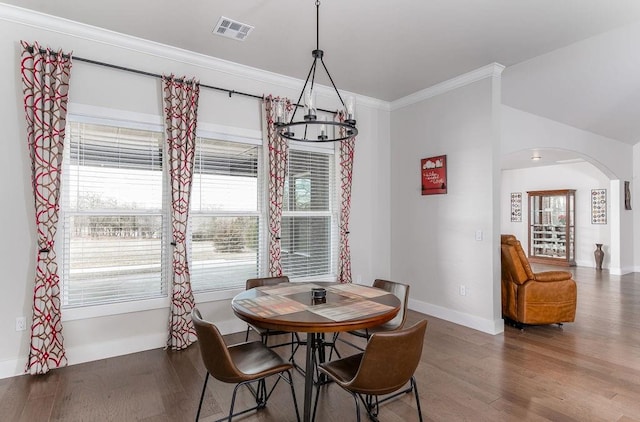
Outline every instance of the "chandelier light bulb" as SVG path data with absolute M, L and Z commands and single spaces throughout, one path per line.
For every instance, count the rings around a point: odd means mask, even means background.
M 279 100 L 275 100 L 275 110 L 276 122 L 277 124 L 281 124 L 285 123 L 286 119 L 285 112 L 285 105 L 283 101 Z
M 305 120 L 316 120 L 316 102 L 315 93 L 312 89 L 308 89 L 305 94 Z
M 320 116 L 319 120 L 320 120 L 321 123 L 320 128 L 320 133 L 318 136 L 318 140 L 324 140 L 328 139 L 326 131 L 326 123 L 325 125 L 326 120 L 325 116 Z
M 345 120 L 349 122 L 354 122 L 355 125 L 355 114 L 356 104 L 355 97 L 351 96 L 347 98 Z

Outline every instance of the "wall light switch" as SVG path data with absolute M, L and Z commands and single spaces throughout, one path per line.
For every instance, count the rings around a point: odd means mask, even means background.
M 478 241 L 482 241 L 483 239 L 483 234 L 482 230 L 476 230 L 475 235 L 475 240 Z

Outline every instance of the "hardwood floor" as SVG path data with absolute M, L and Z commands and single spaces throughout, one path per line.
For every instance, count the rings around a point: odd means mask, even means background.
M 578 284 L 578 309 L 576 322 L 559 326 L 528 327 L 523 331 L 507 326 L 503 335 L 492 336 L 414 312 L 409 313 L 409 325 L 423 317 L 429 320 L 422 360 L 416 375 L 425 421 L 616 421 L 625 422 L 640 421 L 640 274 L 614 276 L 588 268 L 573 268 L 574 277 Z M 55 370 L 44 376 L 23 376 L 0 381 L 0 421 L 193 421 L 205 373 L 196 344 L 183 352 L 155 350 Z M 355 411 L 351 396 L 334 385 L 323 386 L 318 421 L 355 421 Z M 265 409 L 237 419 L 244 421 L 295 421 L 291 398 L 287 385 L 281 382 Z M 233 386 L 210 380 L 201 420 L 212 421 L 223 416 L 228 408 Z M 393 422 L 418 420 L 412 394 L 382 405 L 380 420 Z M 303 396 L 303 377 L 296 373 L 294 379 L 300 404 Z M 226 337 L 230 343 L 244 340 L 244 332 Z M 244 389 L 236 406 L 250 403 Z M 349 354 L 353 349 L 341 343 L 342 354 Z M 304 362 L 303 349 L 296 360 Z

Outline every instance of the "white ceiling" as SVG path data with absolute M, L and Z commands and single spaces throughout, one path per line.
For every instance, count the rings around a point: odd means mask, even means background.
M 339 89 L 391 101 L 493 62 L 508 66 L 503 75 L 503 100 L 505 104 L 633 145 L 640 139 L 640 120 L 636 116 L 640 99 L 640 0 L 323 0 L 320 9 L 320 48 L 325 51 L 325 62 Z M 311 64 L 315 40 L 315 0 L 194 0 L 183 2 L 164 0 L 114 0 L 98 2 L 83 0 L 3 0 L 4 2 L 281 74 L 304 79 Z M 212 30 L 221 15 L 255 26 L 253 33 L 243 42 L 212 35 Z

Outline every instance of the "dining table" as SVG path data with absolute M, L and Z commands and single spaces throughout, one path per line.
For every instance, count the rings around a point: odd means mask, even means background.
M 386 290 L 353 283 L 317 282 L 290 282 L 271 286 L 263 286 L 244 291 L 234 297 L 231 304 L 234 314 L 246 322 L 264 329 L 306 334 L 306 346 L 304 402 L 303 421 L 310 422 L 312 417 L 312 398 L 317 349 L 325 347 L 324 338 L 325 333 L 336 333 L 346 331 L 365 329 L 385 323 L 395 317 L 402 305 L 400 299 Z M 324 360 L 324 353 L 318 353 L 320 361 Z

